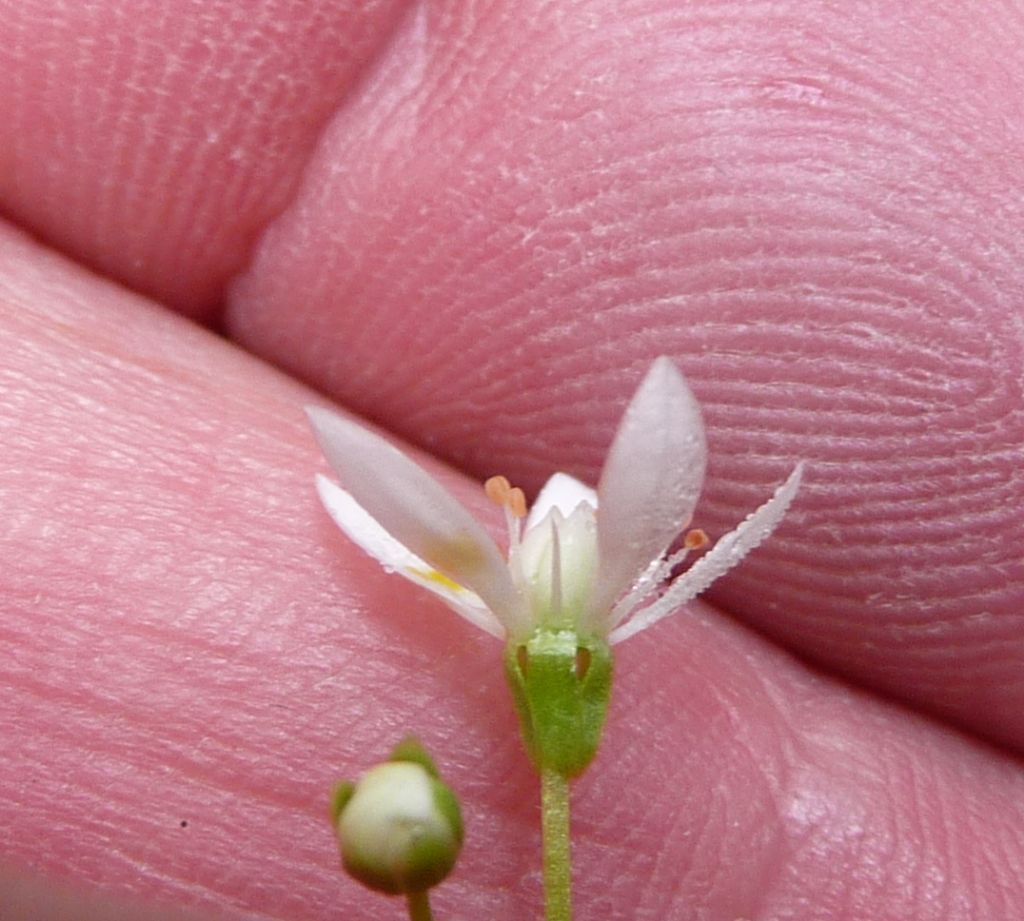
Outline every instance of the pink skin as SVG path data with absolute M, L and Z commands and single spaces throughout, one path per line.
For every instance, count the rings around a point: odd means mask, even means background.
M 1024 916 L 1024 719 L 1022 399 L 1024 17 L 1018 5 L 975 13 L 964 3 L 931 4 L 911 23 L 886 21 L 895 5 L 775 4 L 457 4 L 400 10 L 397 4 L 184 3 L 173 21 L 112 0 L 104 4 L 14 3 L 0 22 L 0 200 L 6 215 L 73 257 L 190 315 L 224 322 L 238 343 L 476 476 L 499 471 L 532 488 L 555 467 L 593 478 L 623 403 L 653 355 L 674 354 L 705 405 L 711 452 L 708 492 L 695 521 L 715 537 L 750 510 L 801 456 L 810 462 L 808 482 L 783 530 L 701 604 L 619 647 L 617 685 L 603 753 L 574 791 L 579 918 L 954 921 Z M 463 862 L 435 898 L 440 918 L 538 916 L 536 793 L 499 668 L 500 646 L 360 555 L 317 506 L 310 475 L 323 467 L 299 408 L 321 396 L 183 320 L 7 229 L 0 233 L 0 428 L 3 438 L 0 604 L 0 918 L 48 920 L 128 901 L 131 918 L 370 919 L 402 913 L 339 876 L 324 810 L 330 783 L 360 770 L 411 726 L 436 750 L 467 807 L 470 835 Z M 474 480 L 426 459 L 460 497 L 498 524 Z M 750 627 L 818 664 L 814 670 Z

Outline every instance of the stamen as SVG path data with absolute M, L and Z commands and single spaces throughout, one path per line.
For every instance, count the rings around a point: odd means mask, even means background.
M 696 550 L 707 546 L 710 542 L 708 535 L 701 529 L 694 529 L 687 532 L 683 540 L 684 547 L 688 550 Z
M 509 490 L 507 500 L 507 504 L 515 517 L 521 519 L 526 517 L 527 513 L 527 506 L 524 491 L 518 487 L 514 487 Z
M 526 517 L 527 511 L 526 499 L 522 489 L 512 486 L 507 478 L 501 475 L 491 477 L 484 482 L 484 489 L 487 497 L 504 510 L 509 536 L 509 550 L 510 560 L 518 551 L 521 535 L 521 529 L 520 520 Z
M 489 499 L 497 505 L 504 506 L 508 505 L 511 485 L 508 479 L 501 475 L 489 477 L 485 482 L 484 487 L 485 493 Z
M 684 562 L 691 551 L 701 549 L 709 544 L 711 540 L 702 529 L 693 529 L 685 534 L 681 547 L 675 553 L 653 562 L 637 581 L 630 591 L 616 603 L 609 618 L 609 623 L 613 626 L 618 625 L 637 609 L 644 605 L 655 592 L 664 587 L 664 583 L 670 578 L 674 570 Z

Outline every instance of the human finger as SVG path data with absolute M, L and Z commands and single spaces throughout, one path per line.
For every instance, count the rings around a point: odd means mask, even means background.
M 803 458 L 809 472 L 789 528 L 711 596 L 739 617 L 830 669 L 1007 744 L 1024 745 L 1024 560 L 1024 479 L 1024 340 L 1019 305 L 1024 295 L 1019 100 L 1024 78 L 1020 15 L 979 18 L 972 4 L 933 4 L 925 18 L 889 5 L 776 4 L 759 8 L 669 3 L 493 8 L 458 41 L 463 18 L 451 8 L 397 35 L 358 97 L 331 124 L 293 204 L 268 228 L 251 268 L 235 287 L 227 325 L 240 342 L 391 429 L 477 475 L 500 471 L 534 489 L 553 468 L 594 479 L 622 406 L 653 357 L 667 352 L 683 367 L 705 409 L 712 456 L 700 522 L 713 536 L 729 529 Z
M 326 123 L 358 83 L 366 66 L 406 14 L 405 4 L 395 0 L 378 3 L 249 0 L 170 5 L 154 0 L 62 4 L 18 0 L 2 4 L 0 23 L 0 119 L 6 127 L 0 142 L 0 208 L 5 216 L 76 259 L 185 313 L 214 323 L 226 282 L 243 266 L 263 227 L 285 206 L 301 182 L 303 169 Z
M 4 567 L 0 582 L 0 684 L 0 806 L 7 880 L 21 894 L 26 871 L 100 891 L 109 904 L 140 898 L 212 917 L 378 918 L 382 904 L 340 878 L 326 814 L 326 793 L 337 776 L 355 774 L 409 728 L 422 734 L 466 805 L 470 840 L 455 876 L 437 894 L 438 913 L 520 918 L 539 911 L 536 779 L 523 753 L 502 672 L 500 645 L 377 567 L 339 534 L 315 500 L 310 474 L 323 463 L 299 411 L 309 392 L 223 342 L 7 233 L 0 242 L 0 329 L 7 344 L 0 412 L 7 462 L 0 478 Z M 703 605 L 618 647 L 616 692 L 602 753 L 575 791 L 576 876 L 580 916 L 686 918 L 697 912 L 717 921 L 771 912 L 803 921 L 873 917 L 1013 917 L 1024 904 L 1020 880 L 1022 777 L 1019 761 L 815 672 Z M 480 487 L 419 455 L 484 520 L 490 507 Z M 49 921 L 65 903 L 48 901 L 31 921 Z

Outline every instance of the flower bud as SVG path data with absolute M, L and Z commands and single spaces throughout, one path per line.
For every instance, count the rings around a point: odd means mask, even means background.
M 431 760 L 417 743 L 407 740 L 398 747 L 390 760 L 368 770 L 355 784 L 343 782 L 335 792 L 333 815 L 344 867 L 348 873 L 370 888 L 390 894 L 421 892 L 435 885 L 447 876 L 455 864 L 463 839 L 463 829 L 459 804 L 451 789 L 441 782 Z

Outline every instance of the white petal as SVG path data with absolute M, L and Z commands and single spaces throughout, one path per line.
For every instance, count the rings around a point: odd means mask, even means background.
M 552 508 L 558 508 L 564 517 L 568 518 L 580 503 L 587 503 L 596 509 L 598 501 L 596 491 L 570 475 L 559 472 L 551 476 L 545 484 L 531 508 L 526 521 L 526 530 L 529 530 L 544 519 Z
M 593 629 L 599 629 L 616 601 L 666 548 L 690 521 L 703 483 L 706 461 L 706 444 L 699 406 L 681 373 L 669 359 L 661 356 L 653 364 L 625 412 L 607 458 L 598 487 L 599 576 L 590 616 Z
M 558 628 L 575 627 L 586 608 L 593 586 L 597 559 L 596 546 L 596 527 L 593 508 L 587 503 L 580 503 L 567 519 L 558 508 L 552 508 L 544 520 L 525 534 L 517 561 L 520 584 L 530 601 L 534 624 Z
M 675 568 L 682 563 L 689 554 L 690 550 L 684 546 L 674 553 L 654 560 L 625 594 L 621 596 L 614 606 L 606 622 L 609 629 L 613 628 L 623 621 L 658 590 L 662 587 Z
M 661 597 L 610 634 L 610 642 L 615 643 L 627 638 L 674 612 L 698 595 L 739 562 L 770 535 L 785 515 L 799 487 L 804 466 L 801 462 L 771 498 L 745 519 L 739 526 L 719 540 L 713 548 L 671 585 Z
M 321 408 L 308 408 L 307 413 L 324 454 L 345 488 L 384 530 L 437 571 L 476 593 L 511 633 L 523 633 L 528 627 L 525 607 L 500 551 L 480 525 L 441 485 L 395 447 L 363 427 Z
M 316 481 L 317 489 L 323 505 L 337 525 L 351 540 L 382 565 L 385 570 L 397 573 L 441 598 L 452 609 L 479 628 L 499 638 L 505 637 L 503 627 L 477 595 L 438 572 L 387 533 L 348 493 L 322 475 L 318 475 Z
M 559 531 L 559 524 L 560 512 L 554 511 L 550 520 L 550 547 L 551 545 L 549 578 L 550 584 L 550 610 L 555 623 L 561 623 L 563 608 L 562 581 L 562 568 L 561 547 Z

